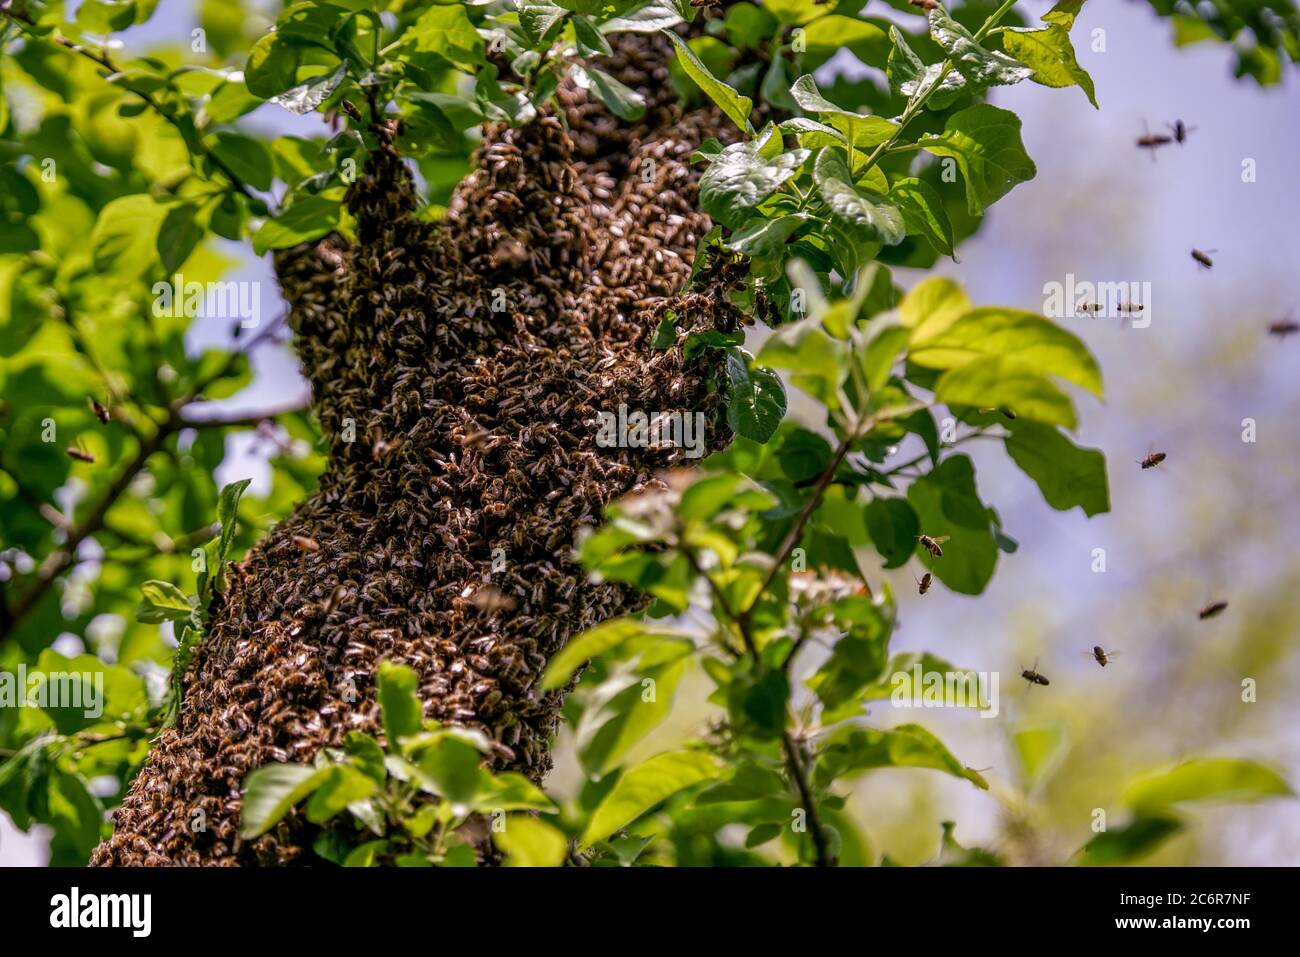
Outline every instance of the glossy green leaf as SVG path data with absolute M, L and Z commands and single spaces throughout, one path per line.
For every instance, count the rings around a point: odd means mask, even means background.
M 631 823 L 665 799 L 687 788 L 719 776 L 720 770 L 715 758 L 702 751 L 679 751 L 660 754 L 625 772 L 605 797 L 592 816 L 582 837 L 582 843 L 588 845 L 605 838 Z
M 933 155 L 954 159 L 961 174 L 967 197 L 968 212 L 976 216 L 1018 184 L 1032 179 L 1036 174 L 1036 167 L 1025 151 L 1020 135 L 1021 121 L 1014 113 L 986 104 L 980 104 L 958 112 L 949 118 L 942 134 L 921 139 L 918 144 Z
M 1048 503 L 1057 510 L 1066 510 L 1078 506 L 1088 517 L 1109 511 L 1109 497 L 1104 455 L 1098 450 L 1079 448 L 1060 432 L 1047 426 L 1017 418 L 1009 427 L 1011 433 L 1006 440 L 1007 451 L 1020 468 L 1036 482 Z
M 695 84 L 743 131 L 752 131 L 748 118 L 752 110 L 752 101 L 749 97 L 741 96 L 735 89 L 716 78 L 684 40 L 672 31 L 665 30 L 664 34 L 671 40 L 676 48 L 679 64 Z
M 1252 802 L 1278 796 L 1290 796 L 1294 793 L 1283 777 L 1271 769 L 1254 761 L 1231 758 L 1196 758 L 1168 769 L 1153 771 L 1134 780 L 1124 789 L 1122 799 L 1125 804 L 1138 810 L 1157 809 L 1184 802 L 1206 800 L 1238 802 Z
M 245 778 L 241 816 L 240 835 L 245 839 L 252 839 L 268 831 L 285 816 L 292 807 L 310 795 L 331 773 L 331 767 L 317 769 L 309 765 L 293 764 L 269 764 L 254 770 Z

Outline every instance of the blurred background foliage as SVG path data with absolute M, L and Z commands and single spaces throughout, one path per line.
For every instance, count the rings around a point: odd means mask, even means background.
M 998 90 L 992 101 L 1017 111 L 1041 177 L 1011 194 L 943 272 L 961 278 L 974 300 L 1041 308 L 1043 283 L 1079 278 L 1153 282 L 1152 327 L 1140 330 L 1099 322 L 1079 328 L 1108 377 L 1107 407 L 1085 412 L 1080 436 L 1108 453 L 1113 512 L 1095 520 L 1050 511 L 1035 488 L 1000 456 L 969 449 L 1020 547 L 979 600 L 938 590 L 916 597 L 911 566 L 884 573 L 902 599 L 894 651 L 930 649 L 972 668 L 1003 671 L 1003 714 L 993 722 L 968 712 L 925 711 L 925 723 L 972 767 L 988 767 L 988 794 L 924 771 L 884 769 L 862 780 L 849 804 L 861 832 L 845 827 L 844 862 L 968 860 L 961 847 L 988 847 L 1011 863 L 1062 863 L 1090 838 L 1093 809 L 1106 808 L 1112 830 L 1129 819 L 1120 797 L 1132 779 L 1194 753 L 1250 756 L 1300 778 L 1294 703 L 1300 688 L 1297 654 L 1295 444 L 1300 413 L 1299 342 L 1268 339 L 1264 328 L 1300 303 L 1290 224 L 1300 210 L 1294 175 L 1298 17 L 1291 0 L 1197 3 L 1094 2 L 1079 16 L 1077 49 L 1105 110 L 1096 114 L 1084 98 Z M 209 237 L 174 264 L 188 281 L 258 281 L 263 329 L 152 315 L 142 264 L 155 255 L 124 229 L 110 263 L 96 262 L 89 238 L 109 202 L 145 192 L 205 202 L 182 136 L 76 55 L 21 41 L 11 22 L 0 24 L 0 586 L 7 607 L 28 599 L 32 609 L 0 645 L 0 669 L 75 670 L 79 654 L 107 663 L 105 719 L 89 722 L 34 709 L 0 708 L 0 863 L 82 863 L 147 747 L 147 714 L 160 703 L 175 644 L 169 628 L 135 621 L 143 581 L 190 581 L 192 549 L 211 538 L 222 482 L 254 476 L 239 506 L 238 552 L 305 496 L 322 467 L 320 434 L 303 408 L 304 388 L 277 322 L 281 310 L 266 258 L 231 240 Z M 120 54 L 236 70 L 279 11 L 274 2 L 87 0 L 63 11 L 88 34 L 114 30 Z M 1182 831 L 1148 859 L 1155 863 L 1286 863 L 1300 858 L 1300 811 L 1292 800 L 1193 811 L 1203 826 Z M 232 75 L 228 92 L 196 85 L 221 120 L 265 145 L 281 173 L 293 154 L 280 137 L 328 138 L 320 119 L 245 101 Z M 888 111 L 889 95 L 868 77 L 871 49 L 829 54 L 817 77 L 832 100 Z M 701 729 L 706 680 L 688 671 L 666 722 L 637 747 L 642 758 Z M 428 149 L 419 162 L 433 214 L 467 167 L 470 138 Z M 1149 158 L 1132 147 L 1136 135 L 1178 117 L 1198 127 L 1189 142 Z M 551 788 L 578 797 L 585 781 L 565 729 Z M 882 20 L 919 25 L 907 0 L 872 1 Z M 1054 684 L 1031 693 L 1009 677 L 1035 660 Z M 702 861 L 718 851 L 677 835 L 677 862 Z M 63 736 L 36 761 L 13 760 L 39 734 Z M 1153 443 L 1171 455 L 1166 468 L 1147 474 L 1136 467 Z M 1103 671 L 1083 655 L 1097 642 L 1123 654 Z M 1196 271 L 1190 247 L 1220 249 L 1212 273 Z M 895 270 L 903 284 L 934 260 L 919 253 Z M 1226 614 L 1202 623 L 1195 610 L 1216 598 L 1231 601 Z M 993 3 L 953 4 L 964 21 L 982 19 Z M 1258 420 L 1259 441 L 1241 442 L 1242 418 Z M 1240 682 L 1257 680 L 1258 702 L 1242 704 Z M 1242 159 L 1258 161 L 1258 182 L 1242 183 Z M 1092 573 L 1093 548 L 1107 549 L 1107 572 Z M 1049 6 L 1031 0 L 1017 8 L 1028 19 Z M 975 228 L 949 206 L 959 237 Z M 204 28 L 207 51 L 192 50 L 193 28 Z M 44 159 L 54 160 L 55 182 L 41 179 Z M 1104 51 L 1084 39 L 1104 30 Z M 873 718 L 895 722 L 883 701 Z M 58 440 L 41 441 L 49 418 Z

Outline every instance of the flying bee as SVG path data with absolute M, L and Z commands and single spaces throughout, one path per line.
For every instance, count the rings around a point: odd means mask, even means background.
M 1140 461 L 1140 465 L 1143 470 L 1154 468 L 1162 463 L 1167 457 L 1167 453 L 1153 451 Z
M 935 558 L 942 557 L 943 553 L 940 544 L 948 540 L 950 536 L 941 536 L 933 537 L 923 534 L 916 536 L 916 540 Z
M 307 536 L 296 535 L 291 538 L 294 544 L 304 551 L 312 552 L 316 552 L 320 550 L 319 542 Z
M 1198 618 L 1204 620 L 1215 617 L 1224 611 L 1228 606 L 1228 601 L 1216 601 L 1206 606 L 1199 611 Z
M 923 575 L 921 579 L 917 580 L 919 594 L 924 595 L 929 591 L 932 585 L 932 574 L 928 572 Z
M 1172 132 L 1174 141 L 1181 145 L 1186 141 L 1190 133 L 1195 131 L 1197 127 L 1189 127 L 1180 119 L 1176 119 L 1173 124 L 1165 124 Z
M 96 461 L 94 455 L 78 447 L 68 447 L 65 452 L 72 458 L 79 461 L 87 463 L 93 463 Z
M 1101 304 L 1097 303 L 1084 302 L 1078 304 L 1076 308 L 1080 312 L 1086 315 L 1095 315 L 1104 311 L 1105 307 Z
M 1213 261 L 1210 257 L 1209 253 L 1218 252 L 1214 249 L 1204 251 L 1193 248 L 1190 252 L 1191 256 L 1200 267 L 1208 270 L 1213 267 Z
M 1105 667 L 1112 659 L 1118 656 L 1121 653 L 1117 651 L 1107 651 L 1098 645 L 1093 647 L 1091 651 L 1081 653 L 1095 660 L 1101 667 Z
M 1144 305 L 1140 303 L 1122 303 L 1117 306 L 1118 311 L 1125 313 L 1141 313 L 1144 309 Z
M 93 413 L 101 424 L 107 424 L 110 420 L 110 414 L 108 409 L 96 400 L 90 397 L 90 403 Z
M 1144 120 L 1144 134 L 1136 139 L 1137 148 L 1150 150 L 1151 160 L 1156 162 L 1156 151 L 1161 147 L 1174 141 L 1169 135 L 1151 133 Z
M 1268 328 L 1269 334 L 1282 339 L 1289 335 L 1300 331 L 1300 322 L 1288 317 L 1288 318 L 1271 323 Z
M 1046 676 L 1037 671 L 1038 662 L 1035 658 L 1034 668 L 1022 669 L 1021 677 L 1031 684 L 1031 686 L 1035 684 L 1044 686 L 1048 686 L 1050 682 Z

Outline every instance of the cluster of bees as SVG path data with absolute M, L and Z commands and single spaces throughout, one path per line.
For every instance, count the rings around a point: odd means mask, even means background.
M 546 116 L 518 130 L 490 123 L 471 171 L 437 225 L 417 216 L 417 194 L 406 166 L 390 150 L 375 150 L 347 197 L 359 240 L 351 247 L 335 236 L 277 254 L 276 268 L 317 415 L 330 442 L 330 458 L 317 490 L 234 567 L 190 668 L 178 724 L 162 735 L 117 813 L 115 833 L 94 854 L 96 864 L 285 863 L 309 858 L 314 832 L 296 811 L 268 834 L 241 844 L 237 831 L 240 786 L 247 771 L 271 761 L 309 761 L 320 748 L 340 745 L 351 730 L 382 734 L 374 680 L 379 661 L 392 660 L 414 668 L 428 718 L 479 728 L 492 740 L 491 767 L 541 778 L 550 767 L 549 742 L 557 729 L 563 695 L 535 687 L 548 659 L 574 635 L 606 619 L 638 610 L 647 599 L 624 585 L 592 581 L 567 555 L 576 528 L 599 523 L 604 505 L 636 488 L 654 488 L 681 450 L 597 447 L 595 413 L 623 401 L 640 408 L 705 411 L 710 450 L 725 441 L 723 398 L 708 383 L 722 374 L 716 349 L 685 362 L 680 349 L 650 350 L 655 310 L 672 306 L 680 329 L 736 329 L 742 315 L 710 281 L 682 295 L 692 254 L 710 224 L 700 209 L 690 153 L 710 136 L 727 137 L 725 119 L 715 109 L 683 114 L 668 83 L 669 44 L 657 35 L 619 34 L 601 67 L 647 98 L 646 117 L 638 124 L 621 123 L 581 91 L 564 85 L 559 94 L 565 120 Z M 184 825 L 198 807 L 208 816 L 208 830 L 195 835 Z M 371 125 L 381 142 L 393 131 Z

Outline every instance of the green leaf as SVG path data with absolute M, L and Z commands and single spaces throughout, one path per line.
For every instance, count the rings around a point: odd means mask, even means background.
M 148 194 L 130 194 L 113 200 L 106 204 L 100 212 L 90 237 L 94 269 L 100 274 L 112 274 L 125 281 L 139 278 L 158 262 L 157 241 L 161 226 L 168 212 L 168 208 L 157 203 Z
M 1294 792 L 1281 776 L 1269 768 L 1250 760 L 1226 758 L 1201 758 L 1189 760 L 1170 769 L 1151 772 L 1132 781 L 1124 790 L 1122 799 L 1125 804 L 1139 811 L 1157 809 L 1188 801 L 1213 800 L 1236 802 L 1252 802 L 1278 796 L 1291 796 Z
M 1029 30 L 1007 29 L 1001 35 L 1004 49 L 1034 70 L 1032 79 L 1039 84 L 1051 87 L 1063 87 L 1077 85 L 1083 90 L 1094 107 L 1098 107 L 1092 78 L 1078 63 L 1068 32 L 1063 27 L 1052 24 L 1046 28 Z
M 701 206 L 714 220 L 733 229 L 739 228 L 746 220 L 750 211 L 774 192 L 793 175 L 810 153 L 805 149 L 797 149 L 768 160 L 760 155 L 756 142 L 729 145 L 716 157 L 700 179 L 699 190 Z
M 942 543 L 943 556 L 935 558 L 917 544 L 915 549 L 921 562 L 950 589 L 962 594 L 980 594 L 991 578 L 998 557 L 998 547 L 990 529 L 991 521 L 987 510 L 980 502 L 975 483 L 973 464 L 967 455 L 955 455 L 943 460 L 934 470 L 908 487 L 907 497 L 917 516 L 921 532 L 932 537 L 948 536 L 949 540 Z
M 608 20 L 600 25 L 600 30 L 606 34 L 625 31 L 636 32 L 657 32 L 682 22 L 683 18 L 670 4 L 656 0 L 627 13 Z
M 479 793 L 482 782 L 486 775 L 481 769 L 482 755 L 476 747 L 457 738 L 446 735 L 433 746 L 422 751 L 418 763 L 419 769 L 433 785 L 436 794 L 458 804 L 468 804 L 474 801 Z
M 480 788 L 474 803 L 479 810 L 534 810 L 550 813 L 556 812 L 556 807 L 543 791 L 518 772 L 503 772 L 480 779 Z
M 858 149 L 869 149 L 889 140 L 898 132 L 899 125 L 883 117 L 861 114 L 842 108 L 826 98 L 820 91 L 811 75 L 804 75 L 797 79 L 791 87 L 791 96 L 802 110 L 820 115 L 833 130 Z M 782 124 L 783 131 L 788 125 L 796 132 L 801 130 L 797 119 Z M 815 132 L 815 128 L 803 126 L 803 132 Z
M 590 845 L 627 826 L 663 800 L 698 783 L 718 777 L 721 772 L 715 759 L 702 751 L 679 751 L 657 755 L 623 774 L 595 810 L 582 838 L 582 844 Z
M 893 45 L 889 53 L 887 64 L 887 74 L 892 92 L 914 101 L 933 88 L 934 92 L 928 95 L 925 106 L 932 111 L 945 109 L 966 92 L 967 81 L 960 71 L 953 69 L 945 73 L 942 63 L 927 65 L 914 53 L 897 27 L 890 26 L 890 35 Z
M 572 21 L 579 54 L 588 57 L 600 55 L 609 56 L 613 51 L 608 42 L 589 17 L 583 16 L 575 16 Z
M 329 775 L 332 769 L 328 767 L 317 769 L 308 765 L 294 764 L 271 764 L 255 769 L 245 779 L 241 816 L 240 835 L 245 839 L 252 839 L 268 831 L 285 816 L 292 807 L 312 793 Z
M 919 725 L 904 724 L 889 730 L 862 729 L 850 726 L 829 735 L 819 754 L 815 767 L 815 779 L 820 786 L 825 786 L 838 779 L 872 769 L 884 767 L 915 767 L 939 770 L 967 780 L 979 788 L 987 790 L 988 784 L 979 773 L 962 765 L 934 735 Z
M 679 64 L 695 84 L 743 131 L 753 134 L 748 118 L 752 110 L 752 100 L 741 95 L 733 88 L 715 77 L 681 37 L 668 29 L 663 33 L 675 44 Z
M 346 75 L 346 67 L 341 63 L 333 72 L 321 74 L 270 98 L 270 102 L 298 115 L 304 115 L 313 111 L 332 95 Z
M 237 511 L 240 498 L 252 480 L 245 479 L 225 485 L 219 494 L 217 518 L 221 528 L 215 560 L 219 572 L 226 560 L 237 529 Z
M 1104 454 L 1094 449 L 1081 449 L 1055 429 L 1019 418 L 1009 425 L 1011 433 L 1006 440 L 1007 451 L 1020 468 L 1037 483 L 1049 505 L 1058 510 L 1080 507 L 1088 517 L 1109 511 L 1109 496 Z
M 593 627 L 572 640 L 552 658 L 542 676 L 541 689 L 545 692 L 565 686 L 574 672 L 585 663 L 635 639 L 654 639 L 680 636 L 680 632 L 650 626 L 640 620 L 629 618 L 615 618 Z
M 617 768 L 628 751 L 664 720 L 671 712 L 677 688 L 689 662 L 689 654 L 695 649 L 692 642 L 680 639 L 671 643 L 663 642 L 653 647 L 636 667 L 621 679 L 612 679 L 599 689 L 596 699 L 584 712 L 577 731 L 577 745 L 581 764 L 590 777 L 598 779 Z
M 945 277 L 930 277 L 922 281 L 906 294 L 900 305 L 899 319 L 902 325 L 912 330 L 912 340 L 917 343 L 935 338 L 971 310 L 971 303 L 959 284 Z
M 1001 358 L 1041 375 L 1055 375 L 1081 386 L 1098 396 L 1102 394 L 1101 374 L 1095 361 L 1081 340 L 1050 320 L 1030 312 L 998 307 L 983 307 L 969 311 L 939 331 L 931 333 L 932 326 L 914 332 L 909 360 L 918 365 L 933 369 L 954 369 L 980 359 Z M 976 404 L 988 406 L 999 403 L 982 402 Z
M 1043 21 L 1057 25 L 1068 31 L 1072 29 L 1077 16 L 1081 11 L 1086 0 L 1059 0 L 1050 10 L 1041 17 Z
M 262 142 L 242 134 L 226 131 L 215 133 L 211 148 L 213 153 L 242 181 L 257 190 L 266 190 L 270 188 L 273 175 L 272 159 L 269 150 Z
M 306 809 L 307 819 L 314 823 L 323 823 L 357 802 L 365 800 L 378 790 L 377 782 L 357 769 L 343 765 L 328 767 L 327 772 L 315 786 Z
M 921 529 L 916 513 L 906 500 L 898 498 L 876 497 L 864 507 L 863 516 L 868 533 L 876 549 L 885 560 L 885 568 L 901 568 L 913 555 Z
M 1010 408 L 1020 417 L 1073 429 L 1077 424 L 1073 405 L 1069 397 L 1045 377 L 1026 364 L 1009 357 L 989 356 L 957 366 L 944 374 L 935 386 L 935 399 L 951 406 Z
M 390 752 L 396 752 L 400 739 L 418 734 L 423 728 L 423 708 L 417 693 L 419 685 L 419 676 L 411 667 L 384 660 L 380 665 L 377 678 L 377 696 L 381 708 L 383 725 Z
M 177 271 L 189 257 L 204 236 L 204 228 L 197 222 L 196 215 L 199 207 L 191 203 L 183 203 L 172 207 L 162 222 L 157 237 L 157 252 L 164 269 L 169 275 Z
M 141 587 L 142 598 L 136 613 L 136 620 L 143 623 L 156 624 L 166 621 L 187 621 L 192 618 L 195 608 L 190 599 L 175 585 L 169 582 L 157 580 L 148 580 Z
M 564 8 L 547 3 L 532 2 L 532 0 L 519 0 L 518 13 L 520 24 L 529 42 L 535 49 L 543 46 L 545 41 L 553 39 L 557 28 L 570 13 Z
M 893 183 L 886 197 L 902 214 L 907 234 L 923 236 L 936 250 L 949 256 L 953 255 L 955 243 L 953 229 L 944 207 L 942 199 L 934 188 L 918 178 L 900 178 Z
M 832 621 L 844 634 L 834 645 L 831 654 L 817 671 L 806 682 L 830 712 L 854 702 L 857 694 L 880 676 L 887 663 L 887 646 L 893 627 L 893 617 L 886 607 L 859 595 L 837 600 L 830 608 Z M 827 715 L 827 721 L 836 720 L 837 715 Z
M 803 43 L 805 54 L 819 61 L 828 59 L 841 49 L 848 49 L 859 59 L 868 65 L 881 69 L 885 68 L 892 45 L 886 32 L 874 24 L 849 16 L 832 14 L 813 21 L 804 28 Z
M 258 256 L 271 249 L 285 248 L 322 237 L 337 227 L 340 217 L 339 203 L 319 196 L 298 195 L 292 204 L 276 218 L 267 221 L 256 233 L 253 240 L 254 251 Z
M 753 258 L 781 258 L 787 241 L 809 218 L 807 214 L 798 213 L 771 219 L 757 216 L 732 234 L 727 241 L 728 247 Z
M 492 835 L 494 841 L 505 856 L 505 867 L 558 867 L 563 864 L 568 852 L 567 838 L 559 829 L 537 818 L 523 815 L 513 815 L 506 819 L 504 829 Z
M 970 214 L 976 216 L 1018 184 L 1032 179 L 1036 174 L 1036 167 L 1025 151 L 1020 135 L 1021 121 L 1014 113 L 982 103 L 959 112 L 948 118 L 943 135 L 923 138 L 918 145 L 934 155 L 953 158 L 962 174 Z
M 485 56 L 485 42 L 469 18 L 464 4 L 430 6 L 402 37 L 403 48 L 411 53 L 431 53 L 458 67 L 471 71 L 487 63 Z
M 1017 727 L 1012 736 L 1013 750 L 1024 778 L 1031 787 L 1042 779 L 1062 753 L 1066 738 L 1065 728 L 1060 724 L 1041 727 Z
M 613 77 L 593 67 L 574 64 L 571 68 L 571 74 L 576 85 L 584 89 L 592 91 L 607 108 L 621 119 L 628 121 L 639 120 L 645 114 L 645 102 L 642 96 Z
M 1113 866 L 1132 863 L 1152 853 L 1168 840 L 1184 829 L 1184 823 L 1176 817 L 1169 815 L 1145 815 L 1137 818 L 1126 826 L 1101 832 L 1092 838 L 1079 852 L 1082 864 L 1094 866 Z
M 821 3 L 816 0 L 764 0 L 763 8 L 775 16 L 781 23 L 795 25 L 808 23 L 829 13 L 832 8 L 829 4 Z
M 810 317 L 782 326 L 766 339 L 755 361 L 769 368 L 789 370 L 794 373 L 792 382 L 825 402 L 836 403 L 835 394 L 847 375 L 850 355 L 845 343 L 830 337 L 824 329 L 819 316 Z
M 967 80 L 964 92 L 975 95 L 991 86 L 1017 83 L 1031 76 L 1033 72 L 1031 68 L 1007 55 L 983 47 L 966 28 L 949 16 L 940 6 L 929 11 L 929 20 L 932 37 L 947 54 L 954 67 Z
M 787 400 L 783 384 L 778 376 L 768 368 L 752 367 L 745 352 L 737 347 L 731 347 L 727 352 L 726 367 L 728 378 L 727 424 L 735 433 L 760 443 L 768 442 L 786 414 Z
M 887 245 L 896 245 L 907 236 L 903 216 L 897 208 L 887 204 L 874 202 L 854 188 L 851 175 L 842 154 L 829 148 L 824 148 L 818 154 L 813 165 L 813 178 L 821 197 L 830 210 L 831 218 L 860 242 L 877 242 Z

